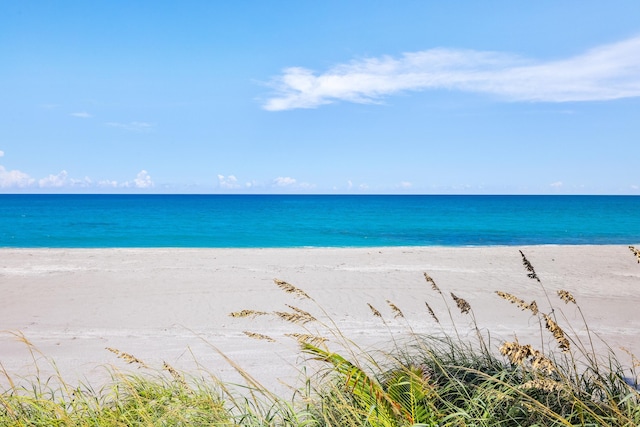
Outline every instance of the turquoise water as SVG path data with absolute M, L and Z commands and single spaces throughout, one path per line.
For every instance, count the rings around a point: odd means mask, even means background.
M 640 197 L 630 196 L 367 196 L 233 195 L 8 195 L 0 195 L 0 247 L 98 247 L 304 247 L 439 246 L 562 244 L 638 244 L 640 240 Z

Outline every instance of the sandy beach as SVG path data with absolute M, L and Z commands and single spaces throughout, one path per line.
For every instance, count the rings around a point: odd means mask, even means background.
M 555 294 L 560 288 L 572 292 L 592 330 L 617 352 L 622 346 L 640 355 L 640 293 L 640 266 L 627 246 L 582 246 L 477 247 L 469 248 L 436 247 L 260 249 L 0 249 L 0 289 L 3 303 L 0 312 L 0 364 L 15 379 L 30 375 L 48 376 L 57 370 L 67 382 L 101 383 L 110 377 L 105 367 L 137 371 L 104 348 L 108 347 L 132 354 L 152 367 L 161 368 L 163 361 L 191 373 L 208 372 L 233 383 L 241 381 L 220 351 L 269 388 L 280 389 L 295 385 L 303 362 L 294 339 L 287 334 L 306 331 L 272 314 L 251 318 L 234 318 L 228 314 L 246 309 L 268 312 L 293 310 L 286 304 L 314 313 L 325 322 L 334 322 L 342 334 L 364 348 L 381 348 L 410 329 L 417 334 L 441 334 L 451 326 L 447 303 L 460 333 L 472 337 L 471 316 L 459 313 L 449 295 L 450 291 L 469 302 L 481 330 L 490 332 L 493 346 L 517 334 L 519 341 L 540 347 L 540 332 L 537 320 L 496 295 L 495 291 L 509 292 L 525 300 L 536 300 L 543 312 L 550 308 L 541 285 L 527 277 L 519 251 L 523 251 L 533 265 L 554 306 L 561 326 L 583 338 L 587 335 L 579 312 L 573 304 L 565 305 Z M 274 285 L 275 278 L 287 281 L 305 291 L 313 300 L 299 299 Z M 431 275 L 446 296 L 447 304 L 424 280 L 423 272 Z M 251 339 L 244 332 L 267 335 L 277 342 Z M 401 309 L 405 318 L 395 318 L 387 300 Z M 441 321 L 440 327 L 426 311 L 427 301 Z M 309 322 L 306 332 L 328 334 Z M 372 315 L 368 303 L 380 311 L 385 321 Z M 23 334 L 33 348 L 18 340 L 16 334 Z M 544 335 L 545 345 L 554 345 L 552 336 Z M 630 358 L 622 351 L 622 361 L 630 363 Z M 8 380 L 0 374 L 0 386 Z M 31 356 L 38 360 L 39 374 Z

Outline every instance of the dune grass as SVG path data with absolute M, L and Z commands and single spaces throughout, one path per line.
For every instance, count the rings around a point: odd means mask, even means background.
M 636 369 L 640 364 L 633 354 L 631 366 L 623 366 L 613 350 L 606 346 L 606 354 L 596 354 L 594 343 L 599 338 L 590 329 L 574 296 L 567 289 L 548 292 L 524 253 L 520 252 L 525 274 L 543 289 L 546 301 L 541 303 L 497 290 L 495 294 L 507 304 L 513 304 L 540 324 L 541 344 L 551 339 L 554 345 L 539 349 L 514 339 L 493 347 L 488 336 L 477 324 L 472 305 L 461 296 L 444 292 L 427 272 L 423 276 L 434 295 L 444 301 L 448 313 L 436 313 L 427 302 L 425 308 L 430 320 L 439 324 L 447 319 L 449 333 L 442 336 L 425 336 L 412 332 L 409 323 L 405 340 L 392 339 L 392 348 L 365 351 L 344 335 L 323 309 L 303 290 L 283 280 L 274 281 L 279 288 L 315 309 L 305 310 L 295 305 L 286 305 L 283 311 L 269 312 L 246 309 L 229 315 L 249 321 L 260 316 L 277 316 L 299 330 L 286 335 L 298 342 L 310 368 L 303 385 L 290 396 L 278 396 L 260 384 L 231 360 L 226 359 L 245 378 L 246 386 L 240 387 L 223 383 L 213 376 L 191 377 L 166 364 L 161 367 L 150 367 L 134 356 L 118 349 L 107 348 L 114 356 L 142 368 L 135 374 L 111 370 L 112 381 L 98 390 L 88 385 L 70 386 L 59 376 L 43 379 L 37 375 L 19 384 L 0 366 L 0 373 L 9 385 L 0 395 L 0 426 L 361 426 L 384 427 L 409 426 L 640 426 L 640 394 Z M 586 338 L 580 338 L 561 310 L 567 304 L 575 305 L 582 317 Z M 473 338 L 462 338 L 452 316 L 455 311 L 469 318 Z M 246 330 L 247 339 L 274 340 L 266 335 Z M 404 318 L 401 308 L 387 300 L 394 318 Z M 380 318 L 382 328 L 388 323 L 378 309 L 369 304 L 372 316 Z M 22 334 L 14 333 L 33 352 L 37 351 Z M 631 251 L 640 263 L 640 251 L 630 246 Z

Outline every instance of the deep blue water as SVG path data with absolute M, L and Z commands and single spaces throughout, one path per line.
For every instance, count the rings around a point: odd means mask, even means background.
M 5 195 L 0 195 L 0 247 L 302 247 L 433 246 L 567 244 L 638 244 L 640 240 L 640 196 L 353 196 L 277 195 Z

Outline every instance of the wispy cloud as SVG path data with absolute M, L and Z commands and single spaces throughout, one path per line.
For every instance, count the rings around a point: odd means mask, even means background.
M 281 177 L 274 178 L 273 182 L 273 187 L 284 189 L 284 188 L 291 189 L 296 189 L 309 190 L 315 188 L 315 185 L 305 182 L 300 182 L 294 178 L 290 177 Z
M 135 132 L 147 132 L 153 129 L 155 125 L 151 123 L 145 122 L 132 121 L 128 123 L 114 122 L 109 122 L 105 123 L 107 126 Z
M 63 105 L 51 103 L 46 103 L 48 104 L 40 104 L 39 107 L 46 110 L 53 110 L 61 107 Z
M 118 182 L 114 180 L 102 180 L 98 182 L 97 185 L 100 188 L 117 188 L 118 186 Z
M 83 179 L 77 179 L 69 177 L 67 170 L 63 170 L 57 174 L 51 174 L 48 176 L 39 180 L 38 181 L 38 188 L 58 188 L 81 187 L 86 188 L 92 186 L 93 184 L 92 180 L 88 176 Z
M 357 60 L 336 66 L 319 75 L 303 67 L 289 67 L 271 82 L 277 93 L 262 106 L 266 110 L 277 111 L 301 108 L 313 108 L 338 101 L 361 103 L 378 103 L 386 96 L 401 92 L 440 89 L 482 93 L 499 96 L 512 101 L 547 102 L 598 101 L 640 96 L 640 36 L 616 43 L 597 47 L 577 56 L 551 61 L 538 61 L 507 53 L 440 48 L 404 54 L 397 58 L 387 56 Z
M 0 150 L 0 157 L 3 157 L 4 155 L 4 151 Z
M 295 185 L 298 181 L 294 178 L 288 177 L 276 177 L 273 182 L 277 186 L 282 187 L 286 187 Z
M 71 116 L 78 118 L 86 119 L 92 117 L 92 115 L 86 112 L 73 112 L 75 113 L 70 113 Z

